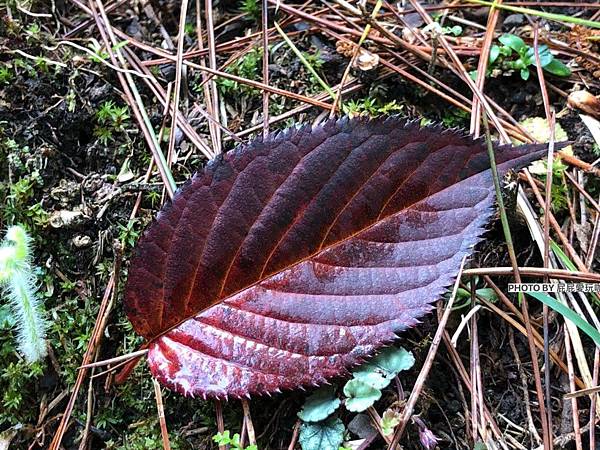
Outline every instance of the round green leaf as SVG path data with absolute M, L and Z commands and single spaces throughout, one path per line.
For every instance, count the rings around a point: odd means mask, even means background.
M 406 370 L 413 366 L 415 360 L 411 353 L 402 348 L 388 347 L 381 352 L 374 358 L 353 371 L 354 378 L 358 379 L 378 389 L 382 389 L 388 386 L 392 379 L 401 371 Z
M 343 442 L 344 433 L 345 429 L 343 424 L 339 418 L 332 417 L 324 421 L 315 423 L 303 423 L 300 428 L 299 440 L 302 450 L 337 450 Z
M 344 387 L 344 394 L 348 397 L 345 403 L 346 408 L 350 411 L 355 412 L 362 412 L 374 404 L 381 396 L 381 391 L 359 379 L 353 379 L 348 381 Z
M 375 367 L 369 365 L 365 365 L 356 369 L 353 373 L 353 378 L 363 382 L 377 389 L 383 389 L 388 386 L 393 378 L 393 376 L 389 377 L 389 374 L 385 373 L 379 369 Z
M 500 42 L 520 54 L 526 52 L 527 46 L 523 40 L 519 37 L 515 35 L 509 34 L 505 34 L 498 38 Z
M 520 75 L 523 80 L 526 81 L 529 79 L 530 74 L 529 69 L 525 68 L 524 68 L 520 70 Z
M 326 386 L 319 389 L 307 398 L 301 411 L 297 414 L 300 419 L 305 422 L 317 422 L 325 419 L 339 407 L 340 401 L 335 395 L 335 389 L 331 386 Z

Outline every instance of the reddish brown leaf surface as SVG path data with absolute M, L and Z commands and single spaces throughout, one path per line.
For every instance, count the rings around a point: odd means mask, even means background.
M 418 124 L 389 119 L 335 119 L 318 126 L 290 130 L 265 140 L 260 139 L 217 158 L 179 190 L 172 203 L 164 208 L 138 243 L 125 292 L 125 309 L 136 331 L 150 341 L 148 358 L 151 371 L 163 384 L 186 395 L 221 397 L 266 393 L 316 384 L 345 372 L 426 314 L 455 278 L 463 257 L 471 252 L 492 212 L 494 193 L 485 143 L 439 127 L 420 128 Z M 544 155 L 544 145 L 518 147 L 504 146 L 495 148 L 500 172 L 522 166 Z

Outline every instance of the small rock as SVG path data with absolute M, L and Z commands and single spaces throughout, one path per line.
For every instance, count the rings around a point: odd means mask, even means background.
M 358 436 L 363 439 L 370 438 L 372 435 L 377 433 L 377 431 L 373 426 L 369 418 L 366 414 L 361 413 L 354 417 L 349 423 L 348 428 L 352 433 Z
M 141 27 L 139 22 L 137 18 L 133 18 L 131 22 L 127 27 L 126 30 L 127 34 L 139 40 L 143 38 Z
M 510 28 L 522 25 L 525 21 L 525 16 L 522 14 L 511 14 L 504 19 L 503 26 L 507 28 Z

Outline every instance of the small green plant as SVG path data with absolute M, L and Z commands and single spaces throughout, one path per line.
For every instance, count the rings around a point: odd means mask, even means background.
M 257 79 L 262 62 L 262 48 L 255 48 L 250 51 L 244 56 L 227 67 L 225 72 L 248 79 L 253 80 Z M 235 93 L 250 94 L 255 94 L 259 92 L 256 88 L 244 85 L 241 85 L 237 82 L 229 79 L 221 78 L 217 78 L 218 87 L 222 94 L 231 94 Z M 192 88 L 197 92 L 202 91 L 196 87 Z
M 463 30 L 461 26 L 459 25 L 455 25 L 450 27 L 449 26 L 445 26 L 441 28 L 442 34 L 446 35 L 459 36 L 462 34 Z
M 389 347 L 385 349 L 374 358 L 353 371 L 353 378 L 346 383 L 343 389 L 344 398 L 343 403 L 347 410 L 353 412 L 362 412 L 373 406 L 375 402 L 381 398 L 382 392 L 400 372 L 409 369 L 415 362 L 413 355 L 402 348 Z M 299 441 L 303 450 L 337 450 L 342 443 L 345 432 L 344 426 L 340 419 L 332 416 L 342 403 L 336 395 L 335 388 L 331 386 L 324 386 L 307 398 L 302 409 L 297 415 L 303 422 L 300 430 Z M 395 415 L 391 413 L 385 415 L 386 421 L 380 425 L 392 430 L 397 424 Z
M 30 204 L 37 187 L 43 186 L 43 181 L 40 171 L 44 163 L 41 154 L 33 151 L 27 146 L 22 146 L 12 139 L 5 139 L 0 142 L 0 155 L 5 156 L 5 161 L 0 159 L 0 164 L 4 164 L 13 176 L 13 180 L 0 181 L 0 203 L 3 207 L 0 211 L 0 216 L 5 223 L 22 223 L 35 226 L 43 226 L 47 223 L 49 216 L 40 203 Z
M 109 59 L 110 56 L 108 52 L 104 50 L 102 46 L 98 43 L 94 41 L 89 46 L 93 54 L 88 57 L 94 62 L 101 63 Z M 129 41 L 121 41 L 112 47 L 112 50 L 115 51 L 127 45 Z
M 478 277 L 473 277 L 473 281 L 476 296 L 483 298 L 488 301 L 494 303 L 498 301 L 498 298 L 495 292 L 492 288 L 485 287 Z M 459 287 L 456 296 L 456 303 L 452 310 L 459 310 L 469 306 L 471 303 L 471 282 L 466 282 L 466 289 Z
M 13 77 L 13 73 L 8 65 L 1 65 L 0 68 L 0 84 L 8 84 L 12 81 Z
M 184 27 L 184 31 L 186 35 L 190 36 L 194 36 L 196 31 L 196 25 L 192 23 L 186 23 Z
M 352 117 L 362 115 L 375 116 L 393 114 L 402 111 L 403 106 L 396 103 L 396 100 L 391 101 L 383 104 L 379 99 L 365 98 L 363 99 L 355 100 L 351 100 L 345 103 L 342 108 L 344 113 Z
M 520 37 L 510 34 L 504 34 L 498 39 L 502 45 L 493 45 L 490 50 L 488 73 L 487 75 L 491 74 L 494 68 L 499 69 L 503 72 L 513 70 L 519 72 L 521 77 L 525 81 L 529 79 L 531 66 L 536 66 L 536 59 L 534 49 L 526 44 Z M 563 77 L 570 76 L 571 72 L 569 68 L 552 54 L 547 46 L 542 44 L 538 46 L 539 57 L 542 68 L 546 71 L 554 75 Z M 476 70 L 470 74 L 476 78 Z
M 46 322 L 44 318 L 45 314 L 36 292 L 36 280 L 31 263 L 31 239 L 23 227 L 17 225 L 9 228 L 4 241 L 0 249 L 0 285 L 4 286 L 6 295 L 9 300 L 18 332 L 17 339 L 20 353 L 24 356 L 28 363 L 32 363 L 43 359 L 47 353 L 47 348 L 45 339 L 46 333 Z
M 456 127 L 468 127 L 468 121 L 470 117 L 469 113 L 461 109 L 453 107 L 449 107 L 444 110 L 444 114 L 441 119 L 444 126 L 449 128 Z
M 314 53 L 304 52 L 302 52 L 303 55 L 307 63 L 313 67 L 313 69 L 317 70 L 317 71 L 321 69 L 324 63 L 321 53 L 319 49 L 317 49 Z
M 26 36 L 26 40 L 28 41 L 33 40 L 37 40 L 41 31 L 41 27 L 38 23 L 32 22 L 25 30 Z
M 113 100 L 109 100 L 102 104 L 96 113 L 96 117 L 98 124 L 95 128 L 94 133 L 101 143 L 105 145 L 110 141 L 114 140 L 114 133 L 124 131 L 130 117 L 127 106 L 120 107 L 114 104 Z
M 141 233 L 136 229 L 139 222 L 135 218 L 128 221 L 126 225 L 118 224 L 119 234 L 119 240 L 125 245 L 131 248 L 135 245 Z
M 256 21 L 261 17 L 261 11 L 259 6 L 257 0 L 242 0 L 241 2 L 240 11 L 245 15 Z
M 257 450 L 257 445 L 251 445 L 244 448 L 240 443 L 240 435 L 236 432 L 232 437 L 229 430 L 226 430 L 222 433 L 218 433 L 211 438 L 220 446 L 223 445 L 229 445 L 231 450 Z

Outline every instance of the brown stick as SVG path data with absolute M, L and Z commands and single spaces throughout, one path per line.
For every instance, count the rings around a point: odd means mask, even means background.
M 158 381 L 154 378 L 152 378 L 154 389 L 160 427 L 161 431 L 162 443 L 164 450 L 170 450 L 170 444 L 168 432 L 166 424 L 162 394 L 160 385 Z
M 242 407 L 243 409 L 244 419 L 247 429 L 248 440 L 250 445 L 256 445 L 256 437 L 254 428 L 250 412 L 249 404 L 247 399 L 241 399 Z
M 568 375 L 570 387 L 570 391 L 573 392 L 576 390 L 574 379 L 574 372 L 572 354 L 569 330 L 565 324 L 564 326 L 565 350 L 567 359 L 568 369 Z M 575 396 L 570 399 L 571 402 L 573 423 L 573 429 L 575 436 L 576 450 L 583 450 L 581 436 L 577 399 Z

